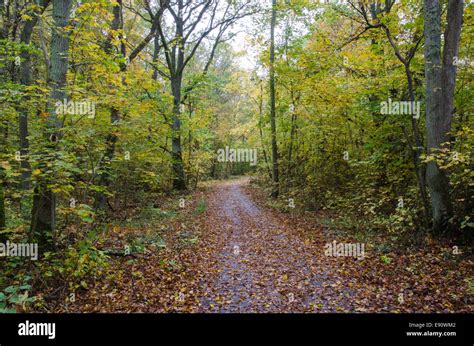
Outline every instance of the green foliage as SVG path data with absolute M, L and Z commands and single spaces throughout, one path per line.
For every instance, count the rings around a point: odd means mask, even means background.
M 207 207 L 206 203 L 204 199 L 201 199 L 198 203 L 195 210 L 194 211 L 194 215 L 196 216 L 201 214 L 205 211 Z
M 389 264 L 392 262 L 392 258 L 389 257 L 385 255 L 381 255 L 381 257 L 380 258 L 383 263 L 388 265 Z
M 88 289 L 88 282 L 92 282 L 106 272 L 108 265 L 108 256 L 102 251 L 97 249 L 94 244 L 97 236 L 95 231 L 90 231 L 85 238 L 72 245 L 68 246 L 64 251 L 63 255 L 47 252 L 43 254 L 44 259 L 39 266 L 42 273 L 46 279 L 55 279 L 57 275 L 68 284 L 69 290 L 73 292 L 80 287 Z
M 381 102 L 389 100 L 408 100 L 409 96 L 404 66 L 400 63 L 384 31 L 375 29 L 364 31 L 364 27 L 349 19 L 359 15 L 343 3 L 337 6 L 321 5 L 321 15 L 315 15 L 308 24 L 291 9 L 302 4 L 290 2 L 281 13 L 280 26 L 283 33 L 277 48 L 277 113 L 278 143 L 280 160 L 282 200 L 290 196 L 307 210 L 328 210 L 342 213 L 350 220 L 351 228 L 363 229 L 367 232 L 383 232 L 397 239 L 411 239 L 427 230 L 413 160 L 414 137 L 410 115 L 381 114 Z M 456 113 L 453 122 L 452 142 L 435 158 L 440 166 L 449 175 L 455 212 L 452 224 L 465 230 L 469 222 L 466 216 L 473 210 L 468 193 L 472 187 L 472 120 L 465 115 L 472 105 L 465 95 L 472 95 L 469 85 L 470 79 L 461 69 L 456 96 Z M 390 13 L 379 13 L 380 21 L 386 25 L 402 53 L 412 49 L 414 40 L 423 32 L 422 6 L 408 1 L 395 4 Z M 422 46 L 417 46 L 410 68 L 414 81 L 415 99 L 423 104 L 417 124 L 421 134 L 425 133 L 424 108 L 424 64 Z M 255 131 L 251 137 L 270 153 L 270 130 L 266 111 L 262 122 L 255 116 L 263 126 L 263 138 Z M 267 164 L 260 158 L 259 175 L 268 182 Z M 261 62 L 268 68 L 268 52 L 262 48 Z M 251 96 L 257 100 L 261 85 L 255 83 Z M 404 201 L 404 207 L 397 208 L 400 198 Z M 468 54 L 464 46 L 460 54 Z M 467 10 L 467 16 L 472 16 L 472 10 Z M 309 12 L 311 7 L 303 2 Z M 349 16 L 340 16 L 343 11 Z M 401 15 L 408 20 L 400 20 Z M 294 22 L 305 23 L 298 26 Z
M 21 284 L 13 285 L 7 287 L 0 292 L 0 313 L 15 313 L 19 310 L 26 311 L 28 306 L 32 304 L 36 301 L 36 296 L 30 296 L 31 289 L 31 285 L 27 283 L 32 278 L 28 276 L 24 277 Z
M 173 153 L 172 137 L 179 138 L 186 183 L 189 189 L 197 189 L 202 181 L 242 175 L 255 175 L 260 183 L 270 187 L 271 147 L 268 95 L 268 14 L 256 0 L 253 32 L 249 41 L 259 57 L 254 70 L 241 67 L 246 51 L 236 51 L 234 42 L 223 35 L 217 48 L 206 38 L 183 70 L 179 118 L 174 119 L 174 102 L 165 49 L 158 50 L 153 60 L 153 40 L 131 61 L 128 55 L 143 42 L 143 33 L 149 29 L 148 12 L 139 1 L 123 7 L 124 28 L 112 29 L 114 0 L 79 1 L 68 31 L 70 42 L 66 88 L 67 101 L 94 103 L 94 114 L 58 114 L 52 112 L 49 61 L 51 33 L 55 30 L 48 8 L 35 28 L 29 44 L 21 43 L 21 31 L 40 11 L 38 3 L 30 1 L 16 13 L 2 13 L 2 25 L 7 31 L 0 41 L 0 238 L 25 241 L 36 236 L 29 233 L 33 195 L 40 196 L 44 189 L 54 193 L 55 230 L 48 233 L 56 250 L 44 253 L 42 262 L 31 267 L 17 259 L 6 260 L 0 283 L 9 289 L 0 293 L 0 309 L 26 308 L 33 300 L 25 284 L 17 285 L 15 271 L 32 270 L 46 279 L 30 283 L 47 286 L 65 285 L 71 290 L 83 288 L 106 271 L 108 258 L 98 245 L 98 239 L 107 238 L 108 226 L 117 224 L 139 230 L 165 228 L 181 216 L 178 204 L 162 205 L 162 201 L 171 196 L 177 163 Z M 276 39 L 277 139 L 279 154 L 281 199 L 270 202 L 272 206 L 289 211 L 288 198 L 294 199 L 298 211 L 325 211 L 331 216 L 323 221 L 333 234 L 347 228 L 356 235 L 374 236 L 384 234 L 397 242 L 415 239 L 427 227 L 413 160 L 415 142 L 410 115 L 381 114 L 380 103 L 388 99 L 409 100 L 406 72 L 392 46 L 394 41 L 403 56 L 413 52 L 410 68 L 415 99 L 422 102 L 421 117 L 415 122 L 423 141 L 426 131 L 423 41 L 418 41 L 424 30 L 421 1 L 396 1 L 392 9 L 378 13 L 377 24 L 367 30 L 360 12 L 343 2 L 329 4 L 308 0 L 279 1 Z M 464 25 L 458 59 L 467 62 L 458 66 L 454 114 L 449 142 L 439 151 L 422 157 L 422 165 L 435 161 L 449 178 L 454 211 L 451 225 L 465 235 L 472 234 L 473 143 L 472 117 L 473 101 L 471 64 L 473 26 Z M 226 147 L 257 149 L 259 162 L 255 168 L 247 162 L 217 162 L 217 151 Z M 148 244 L 160 250 L 165 248 L 165 241 L 159 232 L 128 238 L 131 252 L 143 252 Z M 31 64 L 31 83 L 23 86 L 19 81 L 26 62 Z M 209 208 L 203 198 L 190 213 L 196 218 Z M 182 236 L 180 244 L 191 247 L 199 242 L 198 235 Z M 28 132 L 20 139 L 20 119 L 27 119 Z M 465 22 L 472 22 L 473 6 L 466 6 Z M 59 140 L 51 144 L 52 124 Z M 231 0 L 229 10 L 237 8 L 240 2 Z M 171 41 L 171 50 L 180 44 L 180 38 Z M 162 265 L 171 270 L 177 266 L 169 262 Z M 392 44 L 381 26 L 391 32 Z M 383 263 L 390 264 L 390 258 L 380 258 Z M 206 66 L 210 55 L 215 59 Z M 180 48 L 189 48 L 190 41 Z M 200 22 L 196 29 L 205 28 Z

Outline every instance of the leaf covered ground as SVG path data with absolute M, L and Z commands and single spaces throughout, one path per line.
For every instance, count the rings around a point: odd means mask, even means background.
M 330 257 L 325 254 L 325 245 L 334 241 L 352 243 L 357 241 L 347 232 L 338 232 L 319 222 L 324 215 L 283 213 L 266 206 L 266 199 L 261 189 L 250 188 L 248 178 L 210 184 L 185 197 L 184 207 L 169 211 L 158 208 L 150 210 L 132 223 L 111 226 L 97 246 L 108 254 L 108 268 L 100 275 L 89 279 L 73 292 L 65 288 L 60 292 L 45 293 L 45 301 L 50 300 L 49 311 L 62 312 L 210 312 L 221 313 L 246 312 L 474 312 L 472 303 L 473 283 L 466 279 L 473 273 L 473 260 L 468 248 L 455 254 L 451 245 L 431 240 L 429 246 L 382 252 L 377 243 L 366 243 L 364 258 L 344 257 Z M 181 202 L 177 197 L 169 201 L 176 207 Z

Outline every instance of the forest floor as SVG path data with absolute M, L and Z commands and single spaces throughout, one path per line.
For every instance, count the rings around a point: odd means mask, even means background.
M 433 241 L 424 249 L 379 253 L 376 245 L 366 244 L 364 258 L 325 256 L 325 245 L 334 241 L 341 243 L 355 243 L 349 232 L 337 232 L 318 221 L 325 215 L 311 214 L 284 213 L 267 206 L 264 192 L 257 188 L 251 188 L 248 177 L 227 181 L 211 182 L 186 197 L 188 205 L 178 212 L 178 216 L 160 222 L 160 227 L 150 219 L 137 226 L 112 226 L 100 247 L 121 249 L 126 244 L 136 244 L 129 255 L 110 256 L 106 273 L 89 281 L 74 293 L 76 299 L 69 301 L 70 292 L 64 294 L 50 310 L 60 312 L 280 312 L 473 312 L 472 293 L 468 291 L 469 282 L 464 281 L 473 271 L 473 258 L 463 254 L 453 255 L 450 245 Z

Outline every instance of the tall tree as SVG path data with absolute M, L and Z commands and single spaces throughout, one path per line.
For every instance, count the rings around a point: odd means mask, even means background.
M 275 78 L 275 33 L 277 9 L 277 0 L 272 0 L 271 34 L 270 49 L 270 114 L 271 132 L 272 154 L 272 180 L 273 184 L 272 193 L 272 197 L 275 198 L 279 196 L 279 178 L 278 155 L 276 124 L 276 101 Z
M 106 137 L 106 144 L 102 162 L 103 162 L 104 167 L 101 172 L 99 178 L 99 185 L 107 188 L 110 182 L 110 172 L 107 164 L 112 160 L 115 153 L 115 146 L 118 138 L 115 132 L 115 127 L 120 119 L 120 109 L 117 107 L 111 107 L 110 114 L 110 124 L 112 129 Z M 113 34 L 119 32 L 119 37 L 121 42 L 119 46 L 119 54 L 123 59 L 126 55 L 126 48 L 122 34 L 123 30 L 123 5 L 122 0 L 118 0 L 116 4 L 114 5 L 112 10 L 113 18 L 110 28 L 111 32 L 108 37 L 105 45 L 105 49 L 108 54 L 112 54 L 113 46 L 112 42 L 114 38 Z M 106 195 L 101 191 L 97 193 L 95 202 L 97 208 L 104 208 L 107 201 Z M 122 62 L 120 66 L 120 72 L 124 72 L 126 69 L 126 63 Z
M 124 27 L 123 10 L 124 5 L 122 0 L 118 0 L 113 9 L 113 19 L 110 27 L 111 31 L 107 39 L 106 45 L 106 50 L 110 55 L 113 50 L 113 46 L 112 42 L 114 38 L 114 34 L 118 32 L 120 42 L 118 55 L 126 61 L 120 63 L 120 72 L 122 75 L 126 72 L 128 67 L 138 56 L 141 52 L 157 34 L 157 27 L 163 13 L 168 4 L 168 0 L 161 0 L 158 10 L 155 13 L 148 1 L 145 1 L 145 9 L 150 17 L 147 21 L 152 24 L 149 31 L 140 43 L 131 51 L 127 58 L 127 51 L 125 42 L 125 38 L 123 34 Z M 117 107 L 111 107 L 110 125 L 112 129 L 106 138 L 106 148 L 103 157 L 104 167 L 99 178 L 99 185 L 106 188 L 110 185 L 110 172 L 107 164 L 114 156 L 116 143 L 118 139 L 115 128 L 121 118 L 120 109 Z M 103 192 L 99 192 L 96 196 L 96 207 L 101 208 L 105 207 L 107 201 L 107 197 Z M 125 79 L 123 76 L 122 83 L 125 84 Z
M 5 195 L 4 191 L 5 187 L 6 173 L 4 168 L 1 164 L 0 167 L 0 232 L 4 231 L 6 227 L 6 221 L 5 200 Z M 6 148 L 6 141 L 4 136 L 0 136 L 0 147 L 2 151 L 0 154 L 4 154 L 4 152 L 3 152 Z M 6 236 L 2 233 L 0 233 L 0 242 L 3 242 L 6 238 Z
M 28 125 L 28 107 L 20 107 L 19 112 L 19 132 L 20 154 L 21 159 L 20 163 L 21 169 L 21 185 L 23 190 L 29 190 L 31 174 L 30 164 L 28 159 L 29 145 L 28 134 L 29 136 Z M 20 42 L 27 46 L 30 44 L 33 31 L 34 28 L 38 22 L 40 16 L 45 10 L 49 6 L 50 0 L 40 0 L 38 9 L 35 8 L 30 18 L 25 22 L 20 35 Z M 24 49 L 21 54 L 20 75 L 20 83 L 24 86 L 28 86 L 31 84 L 32 74 L 32 61 L 29 49 Z M 21 209 L 25 209 L 24 204 Z M 22 102 L 26 102 L 26 98 Z M 23 213 L 26 210 L 22 210 Z
M 10 6 L 12 5 L 7 2 L 6 4 L 4 0 L 0 0 L 0 18 L 2 21 L 0 28 L 0 42 L 7 42 L 13 17 L 10 12 Z M 5 194 L 6 182 L 6 172 L 4 167 L 0 164 L 0 232 L 5 230 L 6 226 Z M 0 119 L 0 154 L 5 155 L 7 154 L 7 145 L 8 121 L 4 113 L 2 115 L 2 119 Z M 0 83 L 6 83 L 11 76 L 8 72 L 7 63 L 0 65 Z M 6 234 L 0 233 L 0 241 L 6 240 Z
M 6 175 L 3 167 L 0 166 L 0 232 L 5 229 L 6 225 L 5 205 L 4 202 L 5 197 L 4 196 L 4 184 Z M 0 0 L 0 17 L 5 21 L 4 15 L 5 17 L 6 8 L 4 0 Z M 6 32 L 5 28 L 6 22 L 5 25 L 0 28 L 0 40 L 6 38 Z M 4 241 L 5 237 L 1 232 L 0 235 L 0 241 Z M 0 75 L 3 76 L 3 69 L 0 69 Z M 3 148 L 5 148 L 5 144 L 1 143 Z M 3 125 L 3 120 L 2 123 Z
M 67 28 L 69 22 L 72 0 L 53 0 L 53 18 L 54 26 L 52 30 L 50 62 L 51 65 L 49 70 L 48 83 L 50 89 L 50 93 L 47 106 L 48 114 L 45 132 L 47 139 L 47 153 L 38 167 L 44 172 L 48 166 L 53 166 L 51 161 L 55 159 L 54 152 L 58 144 L 60 136 L 59 132 L 61 123 L 55 108 L 55 104 L 66 99 L 66 76 L 68 68 L 69 59 L 69 55 L 68 51 L 70 42 L 69 35 Z M 37 183 L 35 190 L 33 201 L 32 216 L 30 234 L 37 237 L 40 244 L 46 247 L 50 246 L 52 234 L 55 230 L 56 226 L 56 196 L 49 186 L 52 177 L 42 174 Z
M 0 172 L 0 200 L 0 232 L 5 230 L 6 226 L 6 217 L 5 213 L 4 196 L 4 189 L 3 185 L 4 181 L 4 178 L 3 167 Z M 0 241 L 3 242 L 6 238 L 3 233 L 0 233 Z
M 442 14 L 440 2 L 436 0 L 425 0 L 425 56 L 426 92 L 427 142 L 428 154 L 434 154 L 448 142 L 448 134 L 451 129 L 451 124 L 454 108 L 453 104 L 456 74 L 455 58 L 458 54 L 464 7 L 463 0 L 448 0 L 447 24 L 444 36 L 444 49 L 442 62 L 441 57 L 442 44 L 441 39 L 441 18 Z M 431 196 L 433 223 L 432 228 L 434 232 L 443 232 L 449 230 L 449 220 L 453 214 L 450 192 L 449 180 L 445 172 L 440 169 L 436 161 L 430 160 L 427 167 L 427 181 Z
M 185 70 L 191 60 L 205 39 L 209 37 L 212 32 L 217 31 L 209 58 L 204 67 L 203 74 L 206 74 L 211 62 L 214 57 L 215 51 L 225 32 L 239 19 L 252 13 L 246 11 L 250 1 L 246 0 L 242 2 L 236 1 L 207 0 L 198 2 L 187 0 L 178 0 L 168 5 L 170 16 L 169 20 L 173 22 L 174 31 L 171 35 L 167 35 L 164 23 L 160 21 L 158 29 L 162 44 L 166 62 L 166 71 L 159 70 L 160 75 L 169 80 L 173 97 L 173 116 L 171 120 L 172 138 L 172 162 L 174 175 L 173 180 L 173 187 L 178 190 L 186 190 L 186 182 L 182 156 L 181 129 L 181 106 L 183 97 L 192 90 L 193 86 L 187 88 L 185 94 L 182 87 Z
M 403 66 L 407 82 L 409 99 L 412 104 L 415 102 L 415 88 L 413 74 L 411 67 L 414 58 L 423 38 L 421 31 L 416 25 L 411 38 L 411 44 L 406 52 L 402 52 L 400 42 L 397 42 L 397 37 L 393 34 L 391 29 L 382 18 L 383 15 L 393 15 L 392 10 L 396 0 L 388 0 L 383 4 L 376 2 L 370 2 L 366 3 L 351 1 L 350 4 L 363 21 L 365 27 L 363 31 L 352 38 L 346 44 L 360 38 L 362 34 L 371 29 L 382 29 L 395 55 Z M 413 141 L 408 135 L 407 131 L 403 128 L 409 149 L 411 150 L 413 164 L 417 179 L 421 201 L 423 206 L 425 227 L 428 227 L 429 220 L 429 205 L 426 186 L 426 169 L 420 158 L 423 148 L 423 141 L 419 125 L 419 120 L 412 116 L 411 122 Z

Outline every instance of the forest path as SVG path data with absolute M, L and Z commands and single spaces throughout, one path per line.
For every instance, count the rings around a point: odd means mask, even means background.
M 320 241 L 317 246 L 301 239 L 292 227 L 269 211 L 256 205 L 245 192 L 248 178 L 217 183 L 212 189 L 207 201 L 208 207 L 205 217 L 208 232 L 212 232 L 216 238 L 217 254 L 214 271 L 218 274 L 208 285 L 205 297 L 201 298 L 202 311 L 207 312 L 301 312 L 305 311 L 330 312 L 351 310 L 351 290 L 340 286 L 341 282 L 336 278 L 332 267 L 323 261 L 324 247 Z
M 60 304 L 63 300 L 55 298 L 54 312 L 150 312 L 154 313 L 185 312 L 236 313 L 269 312 L 297 313 L 302 312 L 472 312 L 472 303 L 462 283 L 464 278 L 472 276 L 472 262 L 468 257 L 461 268 L 449 248 L 433 245 L 426 251 L 380 252 L 375 245 L 367 247 L 364 258 L 325 256 L 325 245 L 334 241 L 339 244 L 358 241 L 329 224 L 325 213 L 287 213 L 266 206 L 265 192 L 249 183 L 249 179 L 242 178 L 237 180 L 211 182 L 188 198 L 191 206 L 179 209 L 183 215 L 171 217 L 164 222 L 160 217 L 158 225 L 148 215 L 144 225 L 132 222 L 127 226 L 114 226 L 97 246 L 101 248 L 113 248 L 118 255 L 109 257 L 105 274 L 91 280 L 87 288 L 77 290 L 75 303 Z M 121 250 L 132 241 L 143 246 L 129 255 L 119 255 Z M 204 199 L 206 208 L 198 207 Z M 154 243 L 160 239 L 158 252 Z M 170 207 L 176 200 L 170 199 Z

